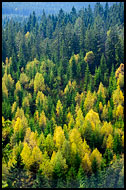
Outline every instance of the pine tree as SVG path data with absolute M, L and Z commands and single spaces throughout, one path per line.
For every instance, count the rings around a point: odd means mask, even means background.
M 107 68 L 106 61 L 104 54 L 102 54 L 100 62 L 100 63 L 101 76 L 104 76 L 104 72 L 105 74 L 107 72 Z M 100 78 L 103 83 L 104 83 L 104 78 L 102 77 Z
M 116 154 L 120 154 L 122 151 L 122 147 L 121 138 L 119 134 L 116 134 L 114 137 L 113 146 L 113 150 Z
M 109 96 L 111 97 L 112 94 L 115 89 L 116 91 L 117 85 L 114 71 L 114 65 L 112 65 L 112 68 L 109 80 Z
M 88 83 L 90 79 L 90 72 L 88 63 L 87 62 L 87 66 L 85 70 L 84 83 L 84 89 L 86 92 L 88 84 Z
M 85 46 L 84 42 L 85 30 L 84 16 L 84 10 L 83 8 L 82 13 L 81 19 L 82 19 L 80 31 L 80 49 L 83 53 L 84 56 L 85 52 Z
M 95 157 L 92 163 L 92 172 L 95 173 L 97 172 L 99 167 L 98 168 L 98 164 L 96 159 Z
M 117 29 L 113 26 L 107 33 L 107 37 L 105 45 L 105 51 L 107 59 L 107 66 L 109 69 L 110 71 L 111 67 L 112 62 L 113 63 L 115 67 L 116 63 L 116 54 L 115 50 L 116 52 L 116 47 L 119 41 L 119 38 L 117 33 Z

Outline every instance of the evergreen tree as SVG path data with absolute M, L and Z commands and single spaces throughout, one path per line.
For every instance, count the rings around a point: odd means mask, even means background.
M 112 65 L 111 76 L 110 74 L 109 83 L 109 96 L 111 97 L 112 94 L 115 89 L 116 91 L 117 85 L 114 71 L 114 65 Z
M 24 168 L 24 163 L 23 165 L 22 160 L 20 154 L 18 154 L 16 159 L 16 163 L 11 166 L 11 168 L 9 170 L 8 179 L 8 183 L 9 187 L 18 188 L 29 187 L 29 185 L 27 181 L 28 177 L 26 173 L 26 170 Z
M 84 90 L 87 90 L 87 88 L 90 78 L 90 72 L 89 67 L 87 62 L 87 66 L 85 70 L 84 83 Z

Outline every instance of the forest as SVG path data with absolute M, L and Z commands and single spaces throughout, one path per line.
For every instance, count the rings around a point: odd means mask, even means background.
M 43 8 L 46 14 L 46 15 L 53 14 L 57 14 L 61 8 L 66 12 L 70 12 L 73 6 L 76 8 L 76 12 L 77 11 L 83 8 L 81 7 L 87 8 L 89 4 L 89 2 L 48 2 L 50 3 L 46 2 L 2 2 L 2 16 L 4 15 L 8 16 L 8 18 L 13 15 L 25 17 L 23 16 L 29 16 L 34 10 L 37 16 L 40 16 L 42 13 Z M 91 8 L 94 9 L 95 3 L 96 2 L 91 2 L 90 5 Z M 106 2 L 100 2 L 100 4 L 104 7 Z M 114 2 L 108 2 L 109 7 L 110 6 L 114 4 Z M 120 2 L 116 2 L 117 4 Z
M 58 14 L 52 14 L 46 15 L 44 10 L 42 10 L 41 18 L 33 11 L 28 18 L 22 21 L 13 19 L 7 20 L 2 27 L 2 188 L 124 188 L 124 2 L 115 3 L 110 7 L 106 1 L 104 8 L 98 1 L 93 10 L 90 5 L 77 11 L 74 6 L 69 13 L 64 12 L 63 8 L 59 10 Z

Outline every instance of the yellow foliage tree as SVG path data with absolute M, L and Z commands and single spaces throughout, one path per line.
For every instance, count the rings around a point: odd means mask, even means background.
M 98 124 L 100 124 L 100 121 L 98 113 L 94 112 L 92 109 L 86 114 L 85 119 L 85 121 L 89 121 L 93 127 L 92 123 L 93 124 L 96 126 Z
M 54 149 L 54 145 L 53 138 L 51 135 L 52 134 L 48 134 L 45 140 L 45 148 L 49 156 L 51 156 Z
M 32 152 L 31 148 L 30 148 L 26 142 L 24 142 L 24 146 L 22 151 L 21 154 L 21 155 L 23 162 L 28 169 L 32 163 L 31 164 L 31 159 L 30 159 Z
M 43 129 L 46 127 L 47 118 L 46 120 L 45 112 L 43 110 L 40 115 L 39 122 L 39 126 L 42 130 Z
M 48 107 L 47 97 L 40 91 L 38 91 L 36 98 L 36 106 L 43 106 L 43 107 L 45 111 Z
M 120 72 L 119 74 L 119 77 L 117 81 L 117 85 L 121 88 L 125 87 L 124 86 L 124 74 L 123 76 Z
M 69 81 L 64 90 L 64 94 L 70 93 L 71 91 L 76 89 L 76 81 L 74 80 L 71 84 L 71 81 Z
M 31 132 L 31 129 L 29 128 L 26 129 L 26 134 L 24 138 L 24 142 L 27 142 L 28 143 L 28 147 L 29 146 L 32 148 L 36 146 L 37 146 L 37 138 L 38 136 L 37 132 Z
M 116 69 L 115 75 L 118 80 L 119 77 L 120 72 L 123 76 L 124 74 L 124 64 L 122 62 L 117 70 Z
M 16 142 L 21 140 L 22 142 L 23 137 L 24 137 L 27 126 L 27 121 L 26 119 L 26 124 L 24 124 L 25 122 L 25 117 L 24 120 L 22 118 L 18 117 L 17 116 L 16 120 L 14 120 L 13 119 L 12 124 L 14 131 L 13 135 L 11 137 L 10 141 L 12 144 L 14 146 Z
M 59 117 L 60 113 L 62 113 L 63 109 L 63 108 L 62 104 L 60 100 L 58 100 L 56 107 L 56 112 Z
M 4 98 L 8 98 L 8 90 L 6 86 L 5 82 L 2 81 L 2 97 Z
M 80 145 L 82 144 L 82 140 L 81 135 L 78 129 L 77 128 L 73 128 L 70 132 L 69 139 L 71 143 L 75 142 L 73 143 Z
M 88 152 L 87 154 L 86 152 L 82 160 L 82 166 L 84 170 L 87 174 L 90 174 L 92 172 L 91 161 L 90 160 Z
M 14 92 L 15 94 L 16 96 L 18 92 L 21 91 L 21 85 L 19 80 L 16 84 L 16 88 Z
M 30 34 L 28 30 L 26 34 L 25 35 L 26 40 L 28 38 Z
M 18 117 L 22 118 L 26 115 L 24 115 L 24 110 L 21 108 L 17 107 L 17 108 L 14 119 L 18 118 Z
M 117 107 L 119 105 L 124 105 L 124 97 L 122 92 L 119 87 L 113 92 L 112 98 L 113 98 L 114 107 L 115 105 Z
M 77 93 L 75 99 L 76 103 L 80 106 L 82 100 L 83 100 L 83 102 L 85 97 L 83 91 L 80 95 L 77 91 Z
M 107 120 L 108 118 L 108 107 L 105 105 L 104 104 L 103 110 L 101 116 L 102 121 L 103 120 Z
M 46 151 L 45 151 L 43 155 L 41 156 L 43 156 L 42 161 L 42 163 L 40 165 L 40 169 L 42 170 L 42 174 L 48 179 L 52 179 L 53 170 L 53 166 L 50 160 Z
M 78 104 L 78 102 L 75 108 L 75 109 L 76 115 L 77 113 L 80 108 L 80 106 Z
M 65 158 L 64 159 L 60 150 L 59 149 L 57 153 L 55 152 L 53 152 L 51 159 L 51 163 L 53 167 L 53 169 L 57 167 L 58 167 L 59 171 L 60 169 L 60 175 L 62 171 L 65 175 L 65 171 L 66 172 L 68 167 L 66 163 L 66 159 Z
M 24 110 L 21 108 L 17 107 L 17 110 L 15 114 L 14 120 L 12 122 L 16 123 L 15 122 L 19 116 L 19 118 L 20 118 L 24 129 L 26 129 L 28 127 L 28 123 L 27 119 L 24 114 Z
M 122 105 L 118 105 L 117 109 L 116 110 L 116 117 L 118 118 L 122 118 L 123 120 L 124 116 L 124 110 L 123 112 L 124 109 Z
M 5 84 L 8 90 L 11 90 L 12 89 L 14 84 L 14 80 L 12 78 L 10 74 L 7 74 L 6 71 L 2 79 L 2 80 Z
M 64 94 L 67 94 L 69 92 L 69 88 L 68 84 L 67 84 L 64 90 Z
M 29 126 L 26 130 L 26 134 L 24 138 L 24 142 L 27 142 L 29 145 L 29 139 L 31 134 L 31 130 Z
M 17 103 L 15 101 L 12 106 L 11 111 L 13 114 L 15 112 L 17 107 Z
M 71 145 L 71 150 L 72 154 L 76 155 L 77 151 L 78 153 L 77 149 L 77 146 L 73 141 Z
M 35 163 L 39 165 L 41 164 L 42 160 L 42 153 L 39 148 L 38 146 L 33 147 L 33 149 L 28 146 L 29 145 L 25 142 L 24 141 L 24 146 L 22 151 L 21 154 L 21 155 L 23 162 L 28 169 L 30 169 L 31 166 L 34 166 Z
M 14 128 L 14 133 L 19 132 L 22 128 L 23 130 L 23 126 L 20 118 L 18 117 L 15 123 Z
M 109 122 L 104 122 L 104 123 L 101 129 L 101 133 L 106 136 L 108 137 L 110 133 L 112 136 L 113 130 L 113 128 L 110 122 L 108 123 Z
M 2 117 L 2 125 L 4 128 L 5 124 L 5 120 L 3 116 Z
M 45 90 L 44 78 L 41 73 L 36 73 L 36 75 L 34 81 L 34 90 L 37 94 L 38 91 L 42 91 Z
M 101 92 L 102 97 L 105 98 L 106 98 L 106 90 L 102 83 L 103 82 L 100 82 L 99 87 L 97 94 L 99 95 Z
M 82 150 L 83 143 L 82 145 L 83 142 L 82 141 L 81 135 L 78 129 L 76 128 L 74 128 L 70 131 L 69 138 L 71 146 L 71 147 L 73 154 L 75 153 L 76 155 L 77 151 L 80 155 L 81 156 L 83 148 Z
M 111 104 L 110 106 L 110 101 L 108 99 L 108 102 L 107 107 L 110 108 Z
M 109 149 L 112 149 L 113 145 L 113 137 L 110 133 L 109 135 L 106 143 L 106 147 Z
M 16 157 L 17 159 L 17 157 L 21 152 L 23 148 L 23 145 L 20 140 L 19 144 L 16 144 L 13 148 L 12 152 L 9 158 L 8 165 L 9 169 L 11 166 L 14 166 L 12 165 L 17 163 Z
M 109 36 L 111 31 L 112 30 L 108 30 L 107 32 L 107 36 Z
M 31 164 L 33 165 L 34 163 L 38 163 L 36 164 L 40 165 L 42 161 L 42 153 L 39 148 L 40 147 L 36 146 L 34 148 L 33 146 L 32 154 L 30 158 L 31 160 Z
M 62 147 L 63 143 L 65 140 L 64 131 L 63 131 L 61 126 L 56 126 L 54 133 L 53 139 L 55 144 L 58 149 L 60 149 Z
M 91 152 L 91 150 L 85 139 L 84 140 L 84 141 L 82 145 L 83 150 L 82 148 L 83 151 L 82 152 L 82 156 L 83 156 L 87 153 L 89 156 Z
M 92 64 L 94 60 L 94 55 L 93 51 L 88 51 L 90 52 L 87 52 L 84 58 L 84 61 L 89 64 Z
M 88 92 L 85 99 L 84 104 L 84 110 L 87 112 L 85 113 L 90 112 L 88 111 L 92 109 L 95 102 L 95 99 L 93 95 L 89 90 Z
M 35 132 L 31 132 L 31 134 L 29 138 L 29 144 L 33 149 L 36 145 L 37 147 L 37 142 L 38 134 L 36 130 Z
M 40 69 L 40 71 L 43 75 L 45 72 L 49 72 L 46 70 L 49 70 L 51 75 L 52 73 L 52 69 L 54 66 L 54 65 L 53 61 L 52 61 L 48 59 L 45 61 L 45 60 L 41 62 Z
M 103 105 L 101 101 L 99 104 L 99 109 L 101 113 L 103 110 Z
M 79 54 L 75 54 L 70 58 L 69 63 L 71 64 L 73 60 L 74 58 L 76 63 L 77 64 L 80 57 Z
M 38 66 L 40 62 L 35 58 L 34 59 L 34 60 L 27 63 L 26 66 L 26 70 L 25 68 L 27 76 L 30 76 L 30 80 L 32 78 L 31 71 L 34 70 L 35 67 L 37 72 L 38 68 Z
M 98 150 L 96 147 L 91 154 L 90 159 L 92 163 L 95 157 L 96 160 L 98 165 L 98 167 L 100 167 L 102 159 L 102 155 Z
M 78 129 L 82 126 L 83 126 L 84 122 L 84 119 L 83 114 L 81 110 L 81 108 L 79 108 L 77 112 L 76 122 L 75 127 L 79 128 Z
M 66 115 L 67 123 L 71 122 L 69 121 L 73 119 L 73 114 L 72 116 L 71 112 L 68 112 L 67 117 Z
M 39 113 L 37 109 L 34 114 L 34 121 L 37 122 L 39 121 Z
M 20 82 L 23 86 L 24 88 L 27 83 L 28 85 L 29 78 L 28 80 L 28 76 L 24 73 L 21 73 L 20 76 Z
M 28 88 L 33 91 L 34 89 L 34 80 L 32 78 L 29 83 Z
M 7 75 L 6 71 L 2 79 L 2 96 L 6 98 L 8 98 L 8 91 L 12 90 L 14 84 L 14 80 L 12 78 L 10 74 Z

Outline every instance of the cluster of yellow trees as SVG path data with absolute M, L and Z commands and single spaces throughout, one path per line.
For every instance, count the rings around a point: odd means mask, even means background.
M 97 112 L 96 103 L 99 95 L 106 100 L 108 96 L 108 91 L 101 82 L 98 89 L 99 90 L 92 92 L 90 91 L 81 93 L 77 92 L 75 98 L 76 105 L 74 115 L 71 111 L 69 106 L 67 109 L 66 122 L 62 127 L 56 123 L 63 117 L 63 102 L 59 99 L 56 104 L 55 113 L 56 118 L 52 116 L 51 120 L 54 133 L 45 135 L 44 132 L 47 126 L 48 118 L 45 111 L 48 109 L 48 98 L 44 92 L 45 88 L 48 90 L 47 86 L 45 85 L 44 78 L 42 73 L 36 72 L 36 73 L 33 79 L 32 76 L 26 74 L 22 71 L 19 78 L 14 87 L 14 81 L 10 74 L 5 73 L 2 79 L 2 84 L 3 86 L 2 91 L 4 99 L 8 97 L 8 92 L 14 89 L 15 100 L 11 107 L 11 111 L 13 115 L 13 119 L 8 129 L 6 126 L 4 117 L 2 117 L 3 135 L 4 141 L 8 136 L 11 129 L 13 132 L 10 138 L 9 144 L 12 148 L 12 152 L 9 156 L 8 167 L 10 168 L 16 161 L 17 155 L 20 154 L 23 162 L 27 170 L 31 170 L 35 165 L 37 170 L 40 169 L 43 175 L 48 178 L 52 177 L 55 168 L 60 168 L 59 171 L 65 175 L 69 168 L 69 166 L 74 166 L 76 162 L 77 154 L 80 159 L 81 166 L 86 174 L 89 175 L 93 172 L 92 170 L 94 159 L 97 164 L 97 167 L 100 169 L 104 159 L 102 154 L 93 139 L 93 134 L 97 139 L 104 138 L 102 144 L 100 145 L 104 152 L 106 148 L 113 152 L 113 159 L 111 163 L 116 159 L 116 154 L 113 150 L 114 137 L 117 133 L 121 139 L 121 146 L 124 147 L 124 131 L 123 126 L 118 127 L 114 127 L 113 123 L 117 121 L 121 118 L 123 121 L 124 115 L 124 96 L 122 90 L 122 74 L 117 74 L 120 70 L 116 71 L 117 80 L 117 89 L 113 91 L 112 98 L 114 108 L 112 111 L 113 117 L 113 121 L 108 121 L 108 114 L 110 106 L 110 98 L 105 105 L 101 100 L 98 105 L 99 113 Z M 33 95 L 30 91 L 35 93 L 35 104 L 36 108 L 34 115 L 34 124 L 38 124 L 41 133 L 39 134 L 37 130 L 32 131 L 29 125 L 30 116 L 28 114 L 27 110 L 30 106 L 32 101 Z M 61 98 L 64 98 L 69 93 L 76 89 L 76 81 L 69 82 L 61 93 Z M 34 61 L 27 64 L 26 69 L 27 73 L 33 66 L 45 68 L 44 62 L 40 63 L 35 59 Z M 22 107 L 19 106 L 20 98 L 22 98 Z M 23 89 L 25 91 L 25 95 L 20 94 Z M 78 58 L 76 55 L 75 59 L 77 62 Z M 90 143 L 94 144 L 91 148 Z
M 111 123 L 106 121 L 101 122 L 98 114 L 92 109 L 96 98 L 96 94 L 94 91 L 93 95 L 89 90 L 84 100 L 84 107 L 87 113 L 85 117 L 84 117 L 81 109 L 77 103 L 76 110 L 76 117 L 75 119 L 69 110 L 67 117 L 67 123 L 62 127 L 57 125 L 54 120 L 55 126 L 54 135 L 49 134 L 45 137 L 42 131 L 40 136 L 37 132 L 38 131 L 32 132 L 28 125 L 27 119 L 22 108 L 20 110 L 18 106 L 14 119 L 12 122 L 13 134 L 11 138 L 11 142 L 13 145 L 13 151 L 10 156 L 8 166 L 10 167 L 15 162 L 16 156 L 19 152 L 23 161 L 27 169 L 28 169 L 36 163 L 38 168 L 42 169 L 42 173 L 48 178 L 52 176 L 53 170 L 55 166 L 59 163 L 60 166 L 65 174 L 68 168 L 66 160 L 70 159 L 71 166 L 77 154 L 81 157 L 81 164 L 84 170 L 87 174 L 92 172 L 92 164 L 94 159 L 96 159 L 99 168 L 101 167 L 102 159 L 102 155 L 97 148 L 91 149 L 85 139 L 81 138 L 85 136 L 90 123 L 92 129 L 92 133 L 98 130 L 100 134 L 104 136 L 104 138 L 102 146 L 111 150 L 113 149 L 113 134 L 117 133 L 121 135 L 122 141 L 122 146 L 124 146 L 124 134 L 123 130 L 118 128 L 114 129 Z M 123 107 L 124 99 L 123 94 L 119 87 L 113 92 L 113 99 L 114 105 L 115 117 L 124 117 L 123 112 Z M 36 119 L 38 120 L 40 129 L 43 129 L 46 125 L 47 118 L 46 117 L 44 111 L 42 111 L 39 118 L 36 111 Z M 63 111 L 63 107 L 60 100 L 58 100 L 56 108 L 56 114 L 58 118 Z M 44 94 L 41 92 L 39 90 L 36 99 L 36 105 L 38 102 L 38 98 L 41 105 L 45 99 Z M 104 121 L 105 116 L 104 108 L 100 102 L 99 106 L 102 113 L 102 117 Z M 105 96 L 103 84 L 100 84 L 98 94 L 101 89 L 103 96 Z M 16 93 L 20 88 L 19 82 L 17 82 L 15 92 Z M 79 103 L 79 99 L 84 97 L 78 94 L 77 94 L 76 99 Z M 15 144 L 17 136 L 19 140 L 19 144 Z M 21 142 L 22 134 L 24 134 L 24 138 L 23 142 Z M 110 106 L 108 101 L 106 108 Z M 12 112 L 14 109 L 14 104 L 12 107 Z M 4 117 L 2 121 L 4 127 Z

